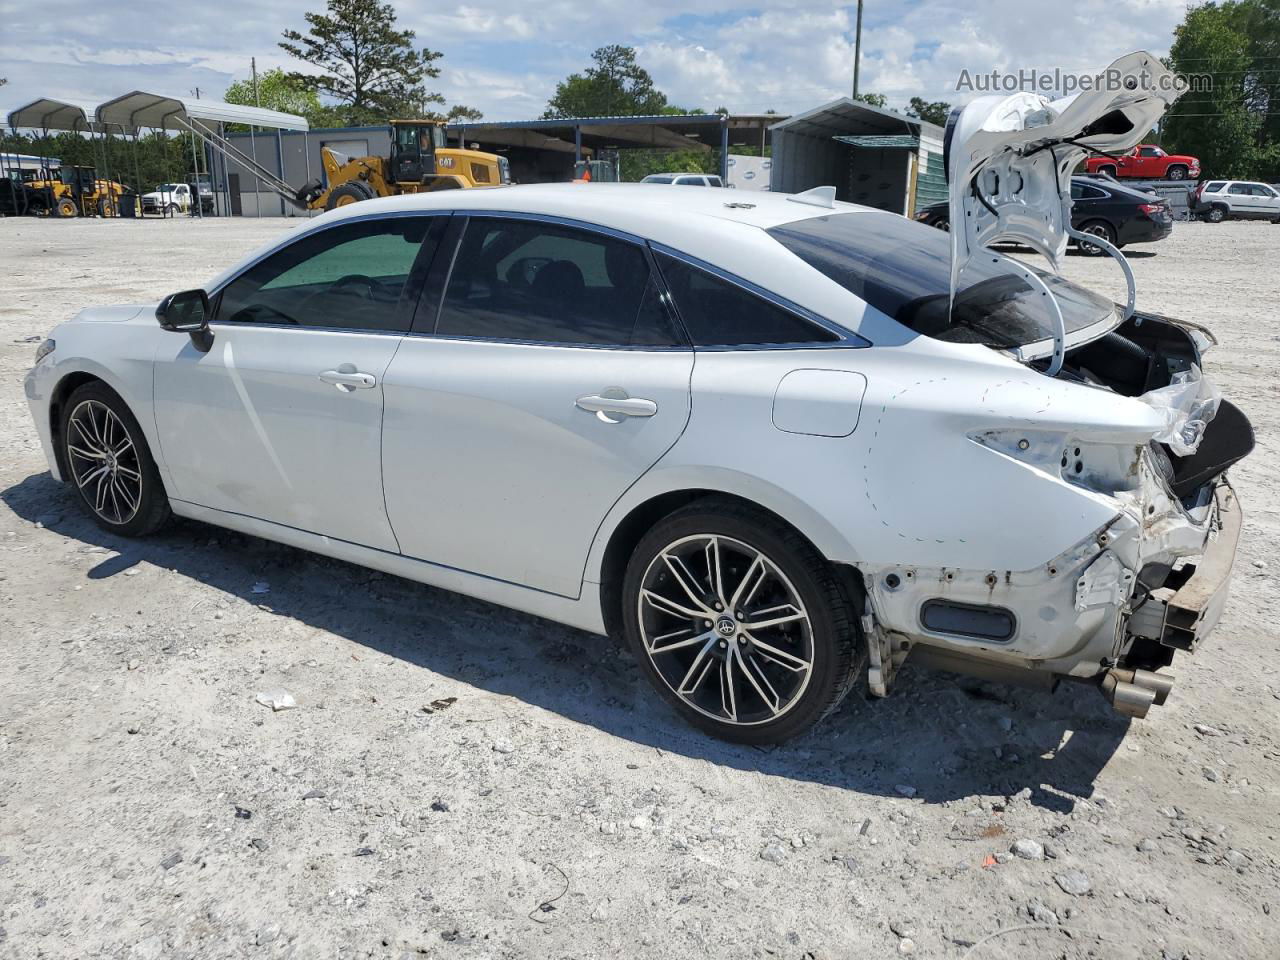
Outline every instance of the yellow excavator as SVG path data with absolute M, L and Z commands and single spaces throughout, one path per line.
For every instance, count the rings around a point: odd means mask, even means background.
M 508 160 L 499 155 L 447 146 L 443 122 L 422 120 L 391 120 L 391 154 L 389 158 L 374 156 L 351 158 L 327 147 L 321 150 L 326 181 L 313 180 L 298 190 L 292 200 L 299 208 L 332 210 L 337 207 L 367 199 L 448 189 L 500 186 L 511 182 Z

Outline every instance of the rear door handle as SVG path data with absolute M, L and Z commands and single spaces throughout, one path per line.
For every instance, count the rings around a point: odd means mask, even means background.
M 627 397 L 622 390 L 609 390 L 606 394 L 622 394 L 621 396 L 601 395 L 589 395 L 578 398 L 574 403 L 579 409 L 596 414 L 599 419 L 608 423 L 616 423 L 626 417 L 650 417 L 656 415 L 658 408 L 657 403 L 648 399 Z
M 321 381 L 333 385 L 339 390 L 345 392 L 351 392 L 357 389 L 369 389 L 375 387 L 377 382 L 373 375 L 356 371 L 353 365 L 344 363 L 340 369 L 323 371 L 318 376 Z

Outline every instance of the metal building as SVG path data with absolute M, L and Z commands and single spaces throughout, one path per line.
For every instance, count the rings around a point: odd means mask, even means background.
M 943 157 L 943 128 L 845 97 L 772 125 L 773 151 L 770 184 L 772 192 L 796 193 L 824 185 L 836 186 L 838 200 L 858 203 L 910 216 L 919 207 L 948 198 Z

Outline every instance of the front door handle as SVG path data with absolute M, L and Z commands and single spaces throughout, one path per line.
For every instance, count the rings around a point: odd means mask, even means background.
M 369 389 L 375 387 L 377 382 L 373 375 L 357 371 L 353 364 L 342 364 L 338 369 L 323 371 L 318 376 L 321 381 L 333 385 L 342 392 L 351 392 L 357 389 Z
M 650 417 L 656 414 L 658 409 L 657 403 L 649 399 L 628 397 L 624 391 L 615 388 L 605 392 L 605 395 L 589 395 L 577 398 L 575 406 L 585 411 L 595 413 L 600 420 L 609 423 L 618 423 L 624 417 Z

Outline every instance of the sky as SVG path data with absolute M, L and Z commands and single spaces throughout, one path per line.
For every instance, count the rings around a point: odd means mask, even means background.
M 617 42 L 636 47 L 639 60 L 673 104 L 736 112 L 799 112 L 850 92 L 856 7 L 822 3 L 746 6 L 724 0 L 587 0 L 494 0 L 473 6 L 452 6 L 418 0 L 393 0 L 402 26 L 415 30 L 420 44 L 443 53 L 441 76 L 431 84 L 450 103 L 477 107 L 489 120 L 517 120 L 540 116 L 560 79 L 589 65 L 592 50 Z M 3 0 L 5 30 L 0 38 L 0 113 L 41 97 L 96 104 L 135 89 L 165 94 L 220 98 L 229 83 L 249 75 L 252 56 L 260 71 L 294 63 L 276 44 L 285 29 L 305 29 L 303 13 L 318 6 L 316 0 L 213 0 L 191 5 L 153 0 L 58 0 L 55 15 L 16 16 L 10 0 Z M 890 107 L 903 108 L 911 96 L 961 103 L 973 95 L 955 89 L 960 74 L 1019 69 L 1094 71 L 1133 49 L 1165 55 L 1186 9 L 1186 0 L 997 0 L 975 4 L 966 0 L 867 0 L 864 13 L 861 90 L 886 94 Z

